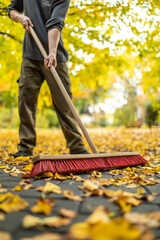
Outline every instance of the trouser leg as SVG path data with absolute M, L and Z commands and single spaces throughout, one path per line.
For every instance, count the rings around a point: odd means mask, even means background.
M 36 144 L 36 139 L 35 122 L 36 116 L 37 100 L 40 88 L 43 81 L 43 76 L 40 70 L 40 63 L 37 61 L 31 61 L 27 59 L 23 59 L 21 69 L 21 73 L 19 85 L 19 92 L 18 105 L 20 121 L 19 130 L 19 134 L 20 142 L 18 145 L 18 150 L 25 151 L 32 151 Z
M 85 150 L 85 148 L 83 144 L 81 135 L 77 127 L 77 125 L 74 117 L 59 88 L 51 73 L 44 68 L 43 67 L 43 71 L 45 79 L 46 79 L 50 89 L 53 103 L 56 112 L 62 129 L 64 135 L 67 141 L 67 146 L 70 150 L 70 153 L 75 153 L 75 154 Z M 57 66 L 56 70 L 60 78 L 70 97 L 71 98 L 72 98 L 71 85 L 67 65 L 64 63 L 58 63 Z

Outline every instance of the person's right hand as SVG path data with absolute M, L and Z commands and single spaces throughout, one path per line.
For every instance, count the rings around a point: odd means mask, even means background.
M 24 29 L 26 29 L 30 34 L 30 31 L 29 26 L 33 27 L 33 25 L 29 17 L 25 16 L 22 15 L 20 19 L 20 23 L 21 23 Z

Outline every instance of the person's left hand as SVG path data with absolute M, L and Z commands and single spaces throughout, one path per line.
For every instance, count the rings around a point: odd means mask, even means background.
M 57 63 L 56 54 L 52 54 L 54 53 L 50 54 L 47 56 L 48 57 L 44 59 L 44 64 L 46 69 L 49 70 L 50 70 L 51 66 L 55 67 L 56 69 Z

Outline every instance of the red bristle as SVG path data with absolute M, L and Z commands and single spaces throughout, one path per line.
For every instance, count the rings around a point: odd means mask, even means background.
M 38 161 L 33 167 L 29 175 L 31 177 L 32 177 L 48 172 L 57 173 L 55 172 L 63 173 L 80 172 L 84 172 L 92 170 L 100 170 L 113 168 L 117 168 L 131 166 L 143 164 L 147 162 L 144 158 L 138 155 L 139 156 L 125 156 L 109 157 L 103 158 L 83 159 L 76 159 L 56 160 L 57 161 L 52 160 L 48 160 Z

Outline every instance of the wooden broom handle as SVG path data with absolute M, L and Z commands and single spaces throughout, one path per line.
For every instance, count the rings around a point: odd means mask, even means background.
M 77 111 L 74 106 L 68 94 L 59 77 L 54 67 L 52 65 L 51 70 L 51 71 L 62 93 L 70 109 L 83 133 L 93 153 L 98 153 L 98 151 L 96 147 L 90 137 L 86 129 L 79 116 Z M 48 57 L 47 56 L 47 54 L 39 39 L 37 35 L 31 26 L 30 29 L 31 34 L 35 41 L 44 58 Z

